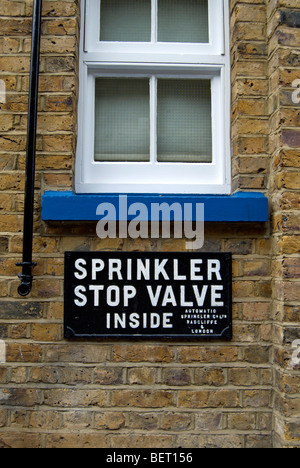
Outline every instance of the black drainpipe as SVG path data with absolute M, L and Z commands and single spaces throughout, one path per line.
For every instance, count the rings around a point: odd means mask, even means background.
M 32 260 L 33 230 L 34 196 L 35 170 L 36 134 L 38 94 L 39 65 L 40 47 L 42 0 L 33 0 L 33 7 L 32 35 L 31 54 L 30 77 L 29 89 L 28 114 L 26 160 L 25 190 L 24 201 L 24 219 L 23 242 L 23 258 L 22 263 L 17 263 L 17 266 L 22 266 L 22 272 L 18 275 L 22 283 L 18 286 L 18 293 L 22 296 L 26 296 L 31 292 L 33 277 L 32 271 L 36 264 Z

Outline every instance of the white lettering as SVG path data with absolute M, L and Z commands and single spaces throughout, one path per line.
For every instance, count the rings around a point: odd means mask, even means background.
M 119 324 L 121 327 L 121 328 L 125 328 L 126 326 L 126 314 L 124 313 L 123 312 L 122 317 L 118 314 L 115 314 L 114 328 L 118 328 Z
M 78 299 L 75 299 L 74 302 L 76 306 L 81 307 L 85 306 L 87 302 L 87 298 L 86 297 L 83 293 L 87 292 L 86 291 L 86 289 L 84 286 L 80 286 L 80 285 L 76 287 L 74 291 L 75 295 Z
M 198 306 L 201 307 L 203 306 L 206 296 L 208 288 L 208 286 L 207 285 L 203 286 L 202 290 L 201 291 L 201 296 L 199 293 L 198 287 L 195 285 L 193 285 L 193 288 L 195 295 L 197 303 Z
M 150 320 L 150 328 L 154 329 L 159 327 L 160 325 L 160 318 L 159 314 L 155 313 L 151 313 Z
M 139 327 L 139 314 L 135 313 L 131 314 L 130 315 L 130 319 L 129 326 L 134 329 Z
M 92 280 L 96 280 L 97 278 L 97 273 L 103 271 L 105 265 L 103 260 L 99 259 L 92 259 Z
M 168 328 L 173 328 L 173 324 L 171 322 L 173 315 L 173 313 L 166 313 L 160 314 L 151 312 L 150 314 L 145 313 L 141 314 L 135 313 L 128 314 L 124 313 L 120 314 L 115 312 L 112 318 L 111 313 L 107 313 L 106 318 L 106 328 L 108 329 L 112 328 L 116 329 L 121 328 L 125 329 L 127 327 L 134 329 L 141 328 L 145 329 L 149 328 L 152 329 L 156 329 L 160 327 L 170 329 Z
M 185 286 L 181 285 L 180 290 L 180 305 L 186 307 L 191 307 L 193 306 L 193 302 L 187 302 L 185 298 Z
M 217 280 L 220 281 L 222 280 L 221 274 L 220 273 L 221 265 L 219 260 L 208 260 L 208 279 L 209 281 L 213 279 L 212 278 L 213 272 L 215 275 Z
M 152 289 L 152 288 L 149 284 L 147 287 L 149 297 L 151 301 L 152 306 L 157 306 L 160 295 L 160 294 L 162 287 L 163 286 L 159 286 L 156 288 L 156 292 L 154 296 Z
M 159 259 L 155 259 L 155 280 L 159 280 L 159 276 L 161 275 L 163 276 L 165 280 L 169 280 L 169 277 L 166 272 L 164 268 L 168 261 L 168 259 L 163 259 L 160 263 L 160 260 Z
M 133 286 L 124 286 L 124 307 L 128 307 L 129 299 L 131 299 L 135 297 L 137 292 L 135 287 Z
M 109 259 L 109 280 L 113 280 L 114 273 L 116 273 L 119 280 L 123 280 L 121 272 L 122 262 L 120 259 Z
M 132 259 L 127 259 L 127 280 L 131 281 L 132 279 Z
M 90 291 L 94 291 L 94 306 L 98 307 L 99 305 L 99 291 L 103 291 L 104 290 L 104 286 L 102 285 L 90 285 L 89 288 Z
M 113 455 L 108 455 L 106 459 L 106 463 L 119 463 L 130 464 L 135 466 L 139 464 L 140 459 L 141 455 L 132 455 L 122 454 L 118 454 L 115 452 L 113 452 Z
M 86 268 L 83 267 L 83 265 L 86 265 L 86 261 L 84 259 L 80 258 L 81 259 L 77 259 L 75 263 L 75 268 L 81 273 L 75 272 L 74 275 L 77 279 L 81 280 L 87 277 L 87 272 Z
M 216 286 L 212 286 L 211 289 L 211 306 L 219 307 L 224 306 L 224 302 L 222 301 L 217 301 L 217 299 L 221 299 L 221 294 L 217 292 L 219 291 L 223 291 L 223 287 L 222 285 L 218 285 Z
M 106 317 L 106 328 L 109 329 L 110 329 L 111 320 L 110 322 L 110 320 L 111 314 L 107 314 Z
M 178 270 L 178 260 L 176 259 L 174 259 L 174 280 L 185 280 L 187 279 L 186 275 L 179 275 Z
M 167 286 L 165 292 L 164 299 L 163 297 L 162 307 L 164 307 L 168 304 L 170 303 L 171 304 L 174 306 L 178 305 L 177 304 L 175 296 L 173 290 L 172 286 Z
M 107 304 L 112 307 L 115 307 L 119 305 L 120 303 L 120 291 L 119 287 L 115 286 L 111 286 L 107 288 Z
M 149 281 L 150 279 L 150 260 L 148 259 L 145 260 L 145 264 L 143 264 L 143 260 L 141 259 L 137 259 L 137 280 L 141 280 L 143 275 L 145 280 Z
M 173 313 L 164 313 L 163 316 L 163 328 L 173 328 L 172 322 L 171 324 L 170 322 L 171 318 L 173 317 Z
M 191 259 L 191 279 L 192 281 L 196 280 L 203 281 L 203 276 L 201 275 L 196 275 L 201 271 L 201 267 L 197 265 L 200 265 L 204 262 L 200 259 Z

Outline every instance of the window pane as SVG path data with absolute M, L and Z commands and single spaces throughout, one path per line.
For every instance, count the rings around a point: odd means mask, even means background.
M 96 78 L 95 115 L 95 161 L 150 161 L 150 128 L 149 87 L 149 80 L 145 79 L 123 78 L 119 79 L 109 78 Z
M 209 43 L 208 20 L 208 0 L 158 0 L 158 41 L 162 42 L 205 43 Z
M 101 0 L 100 27 L 100 40 L 103 41 L 149 42 L 151 39 L 151 0 Z
M 211 85 L 210 80 L 159 79 L 158 84 L 157 121 L 158 145 L 158 162 L 199 162 L 212 163 L 212 137 L 211 114 Z

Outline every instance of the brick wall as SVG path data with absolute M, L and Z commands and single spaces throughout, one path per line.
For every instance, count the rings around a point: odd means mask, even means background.
M 233 294 L 234 336 L 231 342 L 130 341 L 66 342 L 62 335 L 63 311 L 63 254 L 67 250 L 185 251 L 185 240 L 117 240 L 96 238 L 96 223 L 42 223 L 41 218 L 41 196 L 47 189 L 62 190 L 72 188 L 76 138 L 77 64 L 79 9 L 77 0 L 43 1 L 43 10 L 38 127 L 34 248 L 34 259 L 38 261 L 32 293 L 26 300 L 19 297 L 16 261 L 20 261 L 22 249 L 23 201 L 32 1 L 1 0 L 0 9 L 0 77 L 6 84 L 6 103 L 0 106 L 0 338 L 6 342 L 6 363 L 0 365 L 0 447 L 215 447 L 252 448 L 278 446 L 300 446 L 296 419 L 299 415 L 299 370 L 287 368 L 293 351 L 292 343 L 299 335 L 299 297 L 295 284 L 299 279 L 299 140 L 296 128 L 299 123 L 299 107 L 290 101 L 291 82 L 300 76 L 297 49 L 299 30 L 292 20 L 297 1 L 231 1 L 232 119 L 233 190 L 261 190 L 269 197 L 272 214 L 271 224 L 206 224 L 204 251 L 233 252 Z
M 297 98 L 300 93 L 295 95 L 295 82 L 300 76 L 299 46 L 300 32 L 300 13 L 299 2 L 295 1 L 271 1 L 268 6 L 269 62 L 270 88 L 270 150 L 271 166 L 270 195 L 273 205 L 272 228 L 273 240 L 273 308 L 274 330 L 274 446 L 279 447 L 299 446 L 299 403 L 299 361 L 298 357 L 300 331 L 299 324 L 299 308 L 300 298 L 299 289 L 300 267 L 299 255 L 300 247 L 299 227 L 300 215 L 299 206 L 300 196 L 300 133 L 299 129 L 300 119 L 300 104 Z

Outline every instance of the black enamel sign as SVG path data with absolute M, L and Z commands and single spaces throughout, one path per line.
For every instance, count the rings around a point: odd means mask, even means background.
M 200 338 L 229 339 L 232 334 L 231 308 L 232 304 L 232 259 L 230 253 L 171 253 L 65 252 L 65 293 L 64 332 L 66 338 L 130 337 L 143 338 Z

